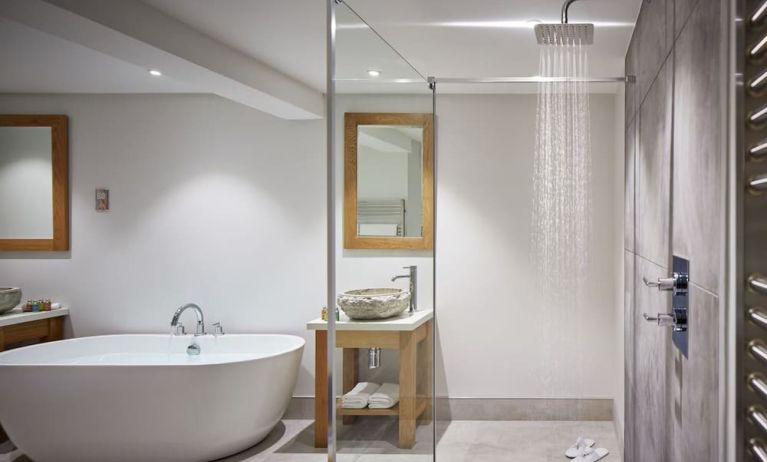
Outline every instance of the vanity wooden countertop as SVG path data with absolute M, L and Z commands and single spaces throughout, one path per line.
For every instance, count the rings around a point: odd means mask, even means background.
M 14 309 L 1 315 L 0 316 L 0 327 L 10 326 L 24 323 L 69 315 L 69 308 L 60 308 L 58 309 L 49 311 L 29 312 L 23 312 L 19 309 Z
M 411 316 L 407 311 L 398 317 L 381 320 L 351 320 L 341 311 L 340 320 L 335 323 L 336 331 L 412 331 L 433 318 L 433 310 L 429 309 L 425 309 L 414 312 Z M 320 318 L 317 318 L 307 323 L 307 330 L 328 330 L 328 323 Z

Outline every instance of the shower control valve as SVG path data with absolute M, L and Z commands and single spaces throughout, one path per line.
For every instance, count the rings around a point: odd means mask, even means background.
M 680 272 L 674 272 L 670 278 L 658 278 L 657 282 L 653 281 L 649 281 L 646 277 L 643 277 L 644 284 L 649 287 L 656 287 L 661 291 L 673 291 L 674 295 L 682 294 L 687 292 L 689 277 L 688 273 Z
M 659 313 L 655 316 L 648 315 L 647 313 L 643 313 L 644 319 L 649 322 L 657 322 L 658 326 L 665 327 L 675 326 L 676 322 L 673 314 L 663 313 Z

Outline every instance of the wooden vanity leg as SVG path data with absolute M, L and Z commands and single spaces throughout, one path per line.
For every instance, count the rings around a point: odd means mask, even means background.
M 400 372 L 399 376 L 400 394 L 399 421 L 399 446 L 402 448 L 411 448 L 415 442 L 416 417 L 416 376 L 417 344 L 414 332 L 404 331 L 400 333 L 400 345 L 399 349 L 400 357 Z
M 3 327 L 0 327 L 0 352 L 4 351 L 5 349 L 5 331 Z
M 417 370 L 418 374 L 418 396 L 419 400 L 425 400 L 425 406 L 423 412 L 419 417 L 419 423 L 424 424 L 429 424 L 432 419 L 432 392 L 433 370 L 432 366 L 433 354 L 433 323 L 430 321 L 425 324 L 426 335 L 419 345 Z
M 357 383 L 358 379 L 358 349 L 354 348 L 343 348 L 343 392 L 344 394 L 352 390 Z M 356 416 L 343 416 L 343 425 L 349 425 L 355 423 L 356 419 Z
M 327 378 L 328 374 L 327 363 L 327 331 L 323 330 L 315 330 L 315 419 L 314 423 L 315 443 L 315 448 L 327 448 L 328 421 L 327 416 Z
M 45 342 L 57 341 L 63 339 L 63 317 L 56 317 L 54 318 L 49 318 L 48 323 L 48 335 L 42 340 Z

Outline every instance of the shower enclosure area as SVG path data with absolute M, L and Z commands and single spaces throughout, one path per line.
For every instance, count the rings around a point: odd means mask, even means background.
M 527 28 L 527 43 L 539 52 L 532 70 L 508 65 L 505 79 L 466 74 L 430 77 L 392 44 L 396 39 L 365 20 L 365 2 L 329 2 L 335 20 L 331 50 L 334 92 L 332 99 L 335 227 L 333 265 L 335 284 L 330 293 L 378 287 L 409 288 L 407 280 L 389 281 L 406 267 L 417 266 L 417 316 L 430 311 L 428 348 L 417 347 L 414 430 L 409 440 L 401 408 L 409 405 L 403 385 L 409 359 L 400 345 L 378 349 L 359 331 L 351 343 L 346 312 L 329 322 L 325 346 L 336 343 L 328 360 L 329 376 L 317 375 L 321 392 L 335 387 L 316 411 L 335 411 L 326 432 L 321 427 L 315 442 L 342 460 L 359 456 L 373 460 L 551 460 L 561 456 L 580 436 L 593 440 L 594 448 L 607 451 L 611 460 L 621 459 L 623 384 L 622 284 L 623 74 L 592 76 L 588 51 L 594 32 L 591 26 L 552 24 L 543 30 Z M 433 248 L 351 247 L 347 234 L 408 236 L 408 219 L 375 215 L 408 197 L 405 217 L 415 204 L 406 193 L 396 194 L 396 184 L 407 184 L 408 173 L 399 176 L 393 166 L 396 154 L 398 135 L 414 128 L 354 125 L 349 121 L 384 115 L 428 115 L 434 125 L 433 140 L 410 139 L 433 146 Z M 400 403 L 391 410 L 347 408 L 345 395 L 372 383 L 369 393 L 385 382 L 400 385 Z M 349 200 L 356 200 L 354 227 L 349 226 Z M 354 198 L 346 182 L 355 177 Z M 378 196 L 369 191 L 373 182 L 388 186 L 377 186 Z M 356 151 L 355 164 L 347 156 L 351 147 Z

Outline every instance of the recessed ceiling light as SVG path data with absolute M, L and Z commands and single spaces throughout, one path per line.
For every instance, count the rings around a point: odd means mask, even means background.
M 156 69 L 151 69 L 148 71 L 150 75 L 157 77 L 159 77 L 163 75 L 162 72 Z
M 378 70 L 373 69 L 369 69 L 367 72 L 370 77 L 379 77 L 381 74 L 382 73 Z

